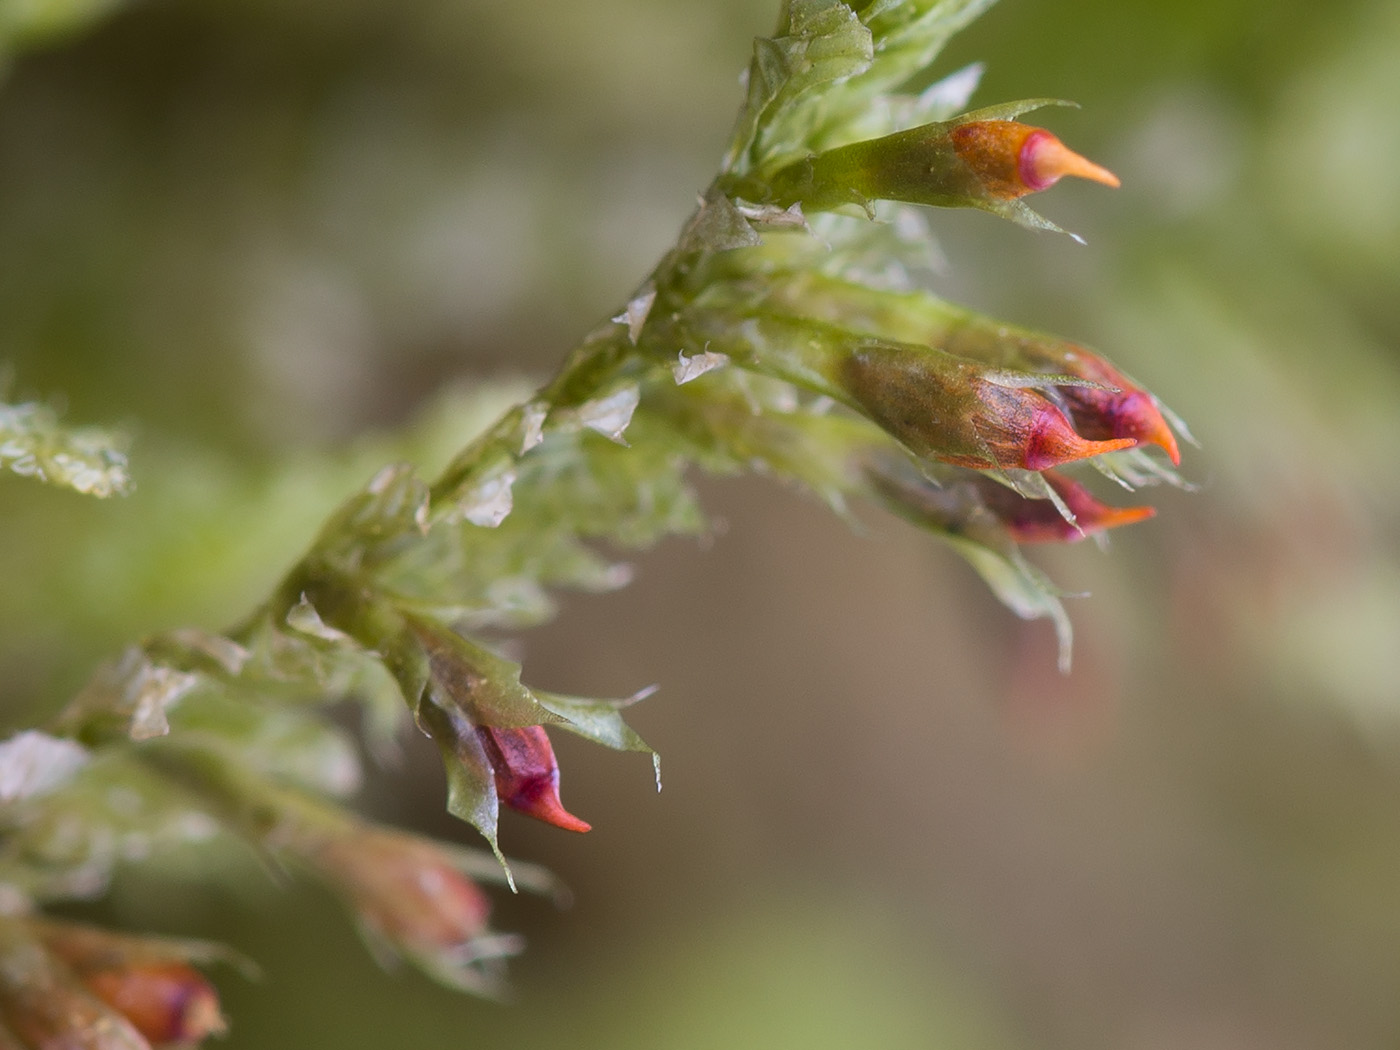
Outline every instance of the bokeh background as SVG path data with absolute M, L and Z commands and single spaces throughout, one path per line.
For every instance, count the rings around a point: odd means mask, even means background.
M 933 216 L 948 262 L 935 287 L 949 297 L 1098 346 L 1184 414 L 1201 442 L 1183 461 L 1199 492 L 1154 492 L 1159 518 L 1116 535 L 1106 555 L 1085 544 L 1038 558 L 1075 599 L 1076 669 L 1058 676 L 1049 627 L 1014 621 L 949 551 L 871 510 L 859 535 L 804 497 L 756 479 L 703 484 L 720 528 L 710 545 L 673 541 L 638 561 L 638 582 L 617 596 L 567 600 L 561 620 L 524 638 L 526 681 L 581 694 L 618 695 L 662 683 L 633 721 L 665 757 L 666 790 L 656 797 L 645 760 L 561 741 L 566 803 L 597 827 L 579 838 L 518 818 L 502 829 L 508 852 L 550 864 L 577 895 L 567 912 L 528 897 L 500 903 L 498 925 L 528 933 L 512 1005 L 485 1004 L 376 967 L 330 899 L 248 865 L 204 882 L 153 867 L 126 874 L 96 915 L 125 924 L 226 939 L 262 963 L 264 981 L 220 980 L 234 1026 L 227 1047 L 954 1048 L 961 1050 L 1366 1050 L 1400 1043 L 1400 8 L 1393 0 L 1005 0 L 947 49 L 941 70 L 987 61 L 979 103 L 1052 94 L 1084 103 L 1043 119 L 1125 180 L 1122 191 L 1064 185 L 1037 205 L 1090 246 L 963 213 Z M 393 433 L 415 425 L 446 449 L 610 312 L 670 242 L 723 150 L 751 37 L 771 28 L 776 4 L 752 0 L 0 0 L 0 352 L 11 399 L 44 398 L 76 421 L 124 425 L 134 434 L 135 495 L 103 504 L 0 477 L 0 703 L 11 726 L 58 705 L 121 643 L 163 626 L 228 624 L 265 593 L 337 499 L 392 453 Z M 410 746 L 406 765 L 372 780 L 364 808 L 424 831 L 471 841 L 444 813 L 437 757 Z

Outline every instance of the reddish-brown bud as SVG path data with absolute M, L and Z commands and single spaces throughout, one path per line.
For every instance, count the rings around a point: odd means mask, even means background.
M 559 796 L 559 768 L 548 737 L 543 727 L 503 728 L 481 726 L 477 731 L 493 771 L 498 797 L 503 804 L 535 818 L 567 830 L 586 833 L 592 826 L 565 810 Z
M 1061 410 L 1044 394 L 1032 388 L 995 381 L 988 369 L 939 351 L 869 342 L 849 354 L 842 368 L 842 379 L 852 398 L 869 416 L 918 455 L 961 466 L 983 469 L 1016 468 L 1040 471 L 1053 466 L 1137 445 L 1134 436 L 1093 441 L 1077 432 Z
M 197 970 L 185 963 L 171 961 L 147 961 L 79 971 L 80 979 L 94 995 L 126 1018 L 147 1040 L 156 1045 L 175 1044 L 194 1045 L 213 1034 L 222 1033 L 226 1028 L 215 989 Z
M 1048 188 L 1067 175 L 1117 187 L 1120 181 L 1112 173 L 1073 152 L 1049 131 L 1007 119 L 976 119 L 976 113 L 957 120 L 924 125 L 875 139 L 860 141 L 801 158 L 774 174 L 766 186 L 738 182 L 729 188 L 734 195 L 764 196 L 770 203 L 785 206 L 800 202 L 806 213 L 854 204 L 868 208 L 873 200 L 893 200 L 947 207 L 979 207 L 1032 226 L 1055 228 L 1014 202 L 1023 196 Z
M 226 1029 L 216 989 L 187 959 L 214 958 L 221 952 L 213 945 L 127 935 L 93 926 L 35 919 L 29 926 L 52 956 L 63 962 L 89 993 L 126 1019 L 145 1040 L 157 1046 L 173 1045 L 192 1046 Z
M 1047 471 L 1042 475 L 1077 521 L 1072 525 L 1052 502 L 1046 499 L 1027 499 L 1016 492 L 989 479 L 979 478 L 976 482 L 982 502 L 999 520 L 1017 543 L 1063 543 L 1074 542 L 1108 529 L 1135 523 L 1153 517 L 1156 511 L 1150 506 L 1119 508 L 1102 503 L 1078 482 L 1052 471 Z
M 1054 388 L 1053 397 L 1081 437 L 1097 441 L 1133 438 L 1141 445 L 1156 444 L 1178 465 L 1181 456 L 1177 438 L 1158 400 L 1103 358 L 1074 342 L 1008 325 L 949 305 L 922 293 L 881 292 L 842 281 L 807 274 L 785 283 L 773 282 L 769 301 L 781 314 L 813 319 L 873 338 L 931 347 L 990 369 L 1043 375 Z M 787 336 L 787 344 L 810 355 L 817 341 L 809 338 L 805 347 L 795 336 Z M 1091 385 L 1055 384 L 1054 375 L 1087 381 Z M 776 328 L 770 323 L 758 333 L 766 337 Z
M 1180 463 L 1178 442 L 1156 399 L 1103 358 L 1075 343 L 1001 325 L 971 314 L 940 308 L 940 314 L 917 333 L 950 353 L 993 366 L 1034 372 L 1068 375 L 1097 385 L 1093 386 L 1064 385 L 1057 387 L 1056 398 L 1065 408 L 1078 434 L 1093 440 L 1133 438 L 1140 444 L 1155 444 L 1164 450 L 1175 465 Z
M 905 461 L 877 453 L 864 460 L 863 472 L 874 493 L 887 507 L 923 526 L 951 535 L 965 537 L 993 549 L 999 549 L 1002 536 L 1020 544 L 1074 542 L 1108 529 L 1144 520 L 1156 514 L 1152 507 L 1117 508 L 1102 503 L 1082 485 L 1052 470 L 1041 474 L 1063 506 L 1076 520 L 1072 524 L 1052 499 L 1027 497 L 987 475 L 954 468 L 913 468 Z
M 6 1034 L 12 1034 L 21 1046 L 42 1050 L 150 1050 L 150 1042 L 124 1017 L 87 990 L 63 962 L 35 939 L 34 934 L 23 925 L 4 918 L 0 922 L 0 1009 Z
M 357 825 L 353 830 L 327 840 L 308 855 L 321 873 L 346 899 L 366 929 L 412 955 L 428 958 L 461 948 L 485 932 L 490 909 L 489 897 L 459 870 L 442 848 L 429 841 L 394 831 Z
M 1121 185 L 1118 178 L 1110 172 L 1069 149 L 1055 135 L 1043 129 L 1009 120 L 969 121 L 953 126 L 949 132 L 955 153 L 973 173 L 988 195 L 998 200 L 1011 200 L 1049 188 L 1065 176 L 1079 177 L 1114 187 Z

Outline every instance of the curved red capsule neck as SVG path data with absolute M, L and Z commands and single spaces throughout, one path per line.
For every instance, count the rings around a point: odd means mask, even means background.
M 1005 487 L 989 481 L 982 488 L 982 496 L 989 509 L 1000 519 L 1013 539 L 1022 544 L 1076 542 L 1096 533 L 1149 519 L 1155 515 L 1155 509 L 1149 506 L 1119 508 L 1102 503 L 1083 485 L 1053 471 L 1046 471 L 1043 476 L 1077 520 L 1072 525 L 1048 499 L 1028 499 Z
M 1060 464 L 1136 446 L 1138 440 L 1132 436 L 1105 440 L 1089 440 L 1077 433 L 1060 410 L 1047 402 L 1036 409 L 1023 451 L 1022 463 L 1005 465 L 1017 465 L 1038 472 Z

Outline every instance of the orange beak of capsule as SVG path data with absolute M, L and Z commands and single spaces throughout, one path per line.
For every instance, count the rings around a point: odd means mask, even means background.
M 949 133 L 957 156 L 969 167 L 988 195 L 996 199 L 1009 200 L 1047 189 L 1066 176 L 1082 178 L 1116 188 L 1121 182 L 1113 173 L 1071 150 L 1049 131 L 1014 121 L 973 121 L 955 126 Z
M 1069 149 L 1053 134 L 1042 129 L 1034 129 L 1024 140 L 1017 154 L 1017 172 L 1029 192 L 1037 192 L 1048 188 L 1066 176 L 1078 177 L 1116 188 L 1120 186 L 1119 178 L 1108 170 Z

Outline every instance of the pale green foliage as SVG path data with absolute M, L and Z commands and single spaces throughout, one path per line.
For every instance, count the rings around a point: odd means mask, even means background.
M 128 493 L 132 484 L 122 440 L 118 435 L 96 428 L 70 428 L 62 426 L 53 410 L 36 403 L 0 404 L 0 469 L 101 498 Z
M 748 94 L 725 167 L 744 175 L 752 171 L 771 173 L 781 165 L 809 151 L 827 149 L 950 115 L 942 112 L 942 97 L 936 92 L 921 97 L 897 93 L 912 78 L 928 69 L 947 39 L 993 4 L 994 0 L 914 0 L 907 2 L 832 3 L 827 0 L 788 0 L 774 38 L 758 40 L 748 74 Z
M 956 313 L 918 286 L 919 264 L 934 248 L 922 218 L 908 207 L 881 210 L 879 224 L 860 216 L 817 215 L 764 203 L 765 178 L 803 154 L 947 116 L 962 108 L 977 79 L 972 68 L 916 96 L 898 93 L 989 0 L 789 0 L 775 37 L 756 43 L 744 105 L 724 168 L 676 243 L 615 318 L 600 325 L 574 349 L 555 378 L 480 434 L 430 481 L 411 462 L 386 465 L 346 501 L 261 606 L 227 632 L 175 631 L 148 639 L 102 670 L 48 729 L 87 748 L 92 759 L 49 793 L 20 800 L 0 815 L 11 832 L 0 860 L 0 879 L 38 901 L 99 891 L 122 856 L 171 841 L 200 841 L 221 829 L 336 881 L 325 867 L 326 842 L 359 833 L 332 801 L 354 789 L 360 772 L 348 737 L 323 719 L 320 704 L 348 696 L 364 706 L 375 752 L 384 752 L 410 720 L 434 738 L 447 769 L 450 811 L 474 825 L 497 853 L 501 804 L 524 808 L 490 749 L 490 732 L 559 726 L 618 751 L 652 751 L 621 717 L 628 701 L 593 700 L 532 691 L 517 664 L 496 652 L 479 631 L 520 629 L 550 618 L 557 589 L 607 591 L 630 578 L 619 557 L 670 534 L 699 534 L 707 527 L 686 475 L 692 465 L 720 475 L 759 471 L 798 485 L 841 512 L 859 498 L 889 504 L 954 545 L 1019 616 L 1054 618 L 1067 651 L 1068 627 L 1054 590 L 974 495 L 951 516 L 911 514 L 891 476 L 917 487 L 986 478 L 966 463 L 991 447 L 979 433 L 964 446 L 916 445 L 852 391 L 844 366 L 856 350 L 877 343 L 925 363 L 954 356 L 917 343 L 908 318 L 931 317 L 930 341 Z M 1095 384 L 1016 362 L 958 360 L 958 368 L 1008 390 Z M 1005 467 L 993 456 L 985 477 L 1074 518 L 1037 471 Z M 483 955 L 435 955 L 407 938 L 397 948 L 449 983 L 466 984 Z M 1170 472 L 1135 450 L 1120 455 L 1116 476 L 1133 482 L 1172 478 Z M 32 436 L 21 451 L 52 475 L 56 456 Z M 129 781 L 133 788 L 118 814 L 109 786 Z

